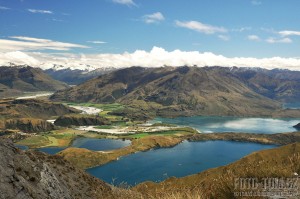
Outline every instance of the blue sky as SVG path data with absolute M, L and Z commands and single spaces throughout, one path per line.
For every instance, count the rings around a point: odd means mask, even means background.
M 210 52 L 216 55 L 221 55 L 225 57 L 250 57 L 259 59 L 275 57 L 290 58 L 298 58 L 300 50 L 300 17 L 299 12 L 300 0 L 162 0 L 87 0 L 0 0 L 0 52 L 4 53 L 15 52 L 22 52 L 29 56 L 33 56 L 33 53 L 62 53 L 83 54 L 88 56 L 92 54 L 121 54 L 125 52 L 134 53 L 137 49 L 150 53 L 155 45 L 170 53 L 175 50 L 186 51 L 196 51 L 200 53 Z

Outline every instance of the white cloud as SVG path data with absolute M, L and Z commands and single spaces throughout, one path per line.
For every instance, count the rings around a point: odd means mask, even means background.
M 115 3 L 131 6 L 132 5 L 136 5 L 133 0 L 111 0 Z
M 0 6 L 0 10 L 10 10 L 10 8 L 2 6 Z
M 247 67 L 261 67 L 270 69 L 277 68 L 296 70 L 300 71 L 300 58 L 286 58 L 276 57 L 259 59 L 250 57 L 226 57 L 222 55 L 217 55 L 210 52 L 187 51 L 175 50 L 170 52 L 160 47 L 153 47 L 153 49 L 149 52 L 141 50 L 136 50 L 135 52 L 131 53 L 126 52 L 122 54 L 87 54 L 83 55 L 66 53 L 56 54 L 52 54 L 33 52 L 14 52 L 0 53 L 0 65 L 4 65 L 10 62 L 21 64 L 28 64 L 34 66 L 39 66 L 43 68 L 50 68 L 54 64 L 61 65 L 75 69 L 79 69 L 88 68 L 92 69 L 104 67 L 128 67 L 133 66 L 156 67 L 167 65 L 172 66 L 181 66 L 186 65 L 191 66 L 196 65 L 200 67 L 207 66 L 219 66 L 230 67 L 234 66 Z M 86 67 L 86 65 L 90 65 L 92 67 Z
M 266 42 L 274 44 L 272 43 L 292 43 L 292 40 L 289 38 L 276 39 L 271 37 L 267 39 Z
M 257 6 L 262 4 L 262 2 L 257 0 L 252 0 L 251 3 L 253 5 Z
M 259 36 L 255 35 L 248 35 L 247 38 L 248 40 L 255 41 L 260 41 L 261 40 Z
M 53 12 L 48 10 L 42 10 L 32 9 L 28 9 L 29 12 L 33 13 L 46 14 L 53 14 Z
M 0 52 L 20 51 L 45 50 L 50 50 L 67 51 L 73 48 L 88 48 L 87 46 L 76 44 L 54 41 L 46 39 L 35 38 L 19 36 L 11 36 L 13 37 L 9 37 L 9 39 L 0 39 Z
M 158 23 L 165 20 L 165 18 L 162 13 L 158 12 L 152 14 L 146 15 L 143 16 L 143 21 L 146 23 Z
M 300 31 L 293 31 L 289 30 L 286 30 L 278 32 L 280 35 L 284 37 L 289 36 L 300 36 Z
M 224 41 L 229 41 L 230 39 L 230 37 L 226 35 L 218 35 L 218 39 L 219 38 Z
M 35 66 L 40 64 L 40 62 L 36 59 L 34 57 L 30 56 L 27 54 L 23 52 L 17 51 L 13 51 L 15 52 L 0 53 L 0 63 L 4 64 L 4 65 L 11 62 L 17 64 L 23 65 L 24 64 L 31 65 Z
M 106 44 L 108 42 L 100 41 L 87 41 L 88 43 L 99 44 Z
M 207 34 L 222 33 L 228 32 L 227 31 L 226 29 L 222 27 L 218 27 L 206 24 L 200 23 L 202 22 L 194 21 L 177 21 L 179 20 L 175 21 L 176 26 L 185 28 L 193 30 L 199 32 Z

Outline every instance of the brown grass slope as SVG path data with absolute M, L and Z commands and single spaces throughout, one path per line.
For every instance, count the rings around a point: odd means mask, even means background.
M 242 197 L 235 197 L 234 194 L 235 190 L 234 185 L 234 178 L 256 178 L 260 179 L 268 177 L 274 178 L 289 177 L 294 177 L 294 173 L 300 173 L 300 142 L 273 149 L 255 152 L 245 157 L 238 161 L 228 165 L 212 169 L 193 175 L 181 178 L 172 177 L 160 183 L 147 182 L 139 184 L 132 189 L 146 194 L 153 198 L 158 198 L 169 193 L 178 193 L 187 192 L 193 195 L 197 195 L 199 192 L 203 199 L 204 198 L 233 199 Z M 298 188 L 300 187 L 300 183 L 298 179 Z M 261 197 L 249 197 L 252 198 L 263 198 Z
M 156 115 L 166 116 L 191 115 L 224 115 L 247 116 L 272 116 L 275 109 L 280 111 L 281 107 L 279 103 L 261 95 L 256 92 L 236 75 L 226 68 L 218 67 L 206 67 L 202 68 L 194 67 L 182 67 L 176 68 L 172 67 L 154 68 L 149 68 L 134 67 L 116 71 L 109 74 L 91 80 L 78 86 L 62 91 L 56 92 L 50 99 L 60 101 L 87 102 L 107 103 L 116 102 L 130 105 L 145 102 L 157 106 L 153 106 L 146 111 L 151 111 L 156 113 Z M 298 111 L 296 115 L 300 115 Z

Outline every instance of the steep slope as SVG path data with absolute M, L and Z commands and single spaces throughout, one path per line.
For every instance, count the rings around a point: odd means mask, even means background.
M 234 195 L 235 192 L 260 193 L 260 192 L 274 194 L 289 192 L 295 195 L 292 197 L 275 197 L 278 198 L 299 198 L 300 194 L 299 192 L 300 182 L 294 174 L 295 173 L 300 173 L 300 143 L 294 143 L 283 147 L 255 152 L 245 157 L 238 161 L 228 165 L 212 169 L 193 175 L 181 178 L 172 177 L 160 183 L 146 182 L 140 184 L 133 188 L 133 189 L 150 196 L 150 198 L 159 198 L 170 193 L 174 194 L 178 193 L 182 195 L 185 193 L 202 198 L 222 198 L 226 199 L 243 198 L 266 198 L 264 197 L 243 197 Z M 280 189 L 279 184 L 274 185 L 272 190 L 271 183 L 265 185 L 270 187 L 270 189 L 264 189 L 263 187 L 253 188 L 247 187 L 241 190 L 239 186 L 235 187 L 235 178 L 252 178 L 259 182 L 263 183 L 265 178 L 270 178 L 275 183 L 275 178 L 281 179 L 292 178 L 294 179 L 286 189 Z
M 158 115 L 169 115 L 173 116 L 182 115 L 227 115 L 252 116 L 257 115 L 266 116 L 271 115 L 273 111 L 280 108 L 280 104 L 255 92 L 236 76 L 226 69 L 219 67 L 206 67 L 202 68 L 192 67 L 183 67 L 175 68 L 171 67 L 155 68 L 149 68 L 133 67 L 113 72 L 107 75 L 96 78 L 80 85 L 63 91 L 56 92 L 50 99 L 60 101 L 87 102 L 91 102 L 106 103 L 117 102 L 130 105 L 137 104 L 142 101 L 156 105 L 151 107 L 152 111 L 156 111 Z
M 90 199 L 99 198 L 115 198 L 111 187 L 102 181 L 95 178 L 89 175 L 83 171 L 74 167 L 69 163 L 58 156 L 52 156 L 36 151 L 30 151 L 24 152 L 14 147 L 12 143 L 6 140 L 0 139 L 0 199 L 29 199 L 33 198 L 40 199 L 48 198 L 57 199 L 66 198 L 64 199 L 82 198 Z
M 8 97 L 24 92 L 50 91 L 55 91 L 64 89 L 68 88 L 68 85 L 59 81 L 53 79 L 42 71 L 41 69 L 37 68 L 33 68 L 29 66 L 18 66 L 8 67 L 2 66 L 0 69 L 0 97 Z

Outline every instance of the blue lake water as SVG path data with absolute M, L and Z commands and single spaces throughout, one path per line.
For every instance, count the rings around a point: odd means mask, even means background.
M 127 140 L 107 139 L 86 138 L 85 138 L 78 138 L 73 141 L 71 147 L 82 148 L 84 148 L 95 151 L 103 151 L 112 150 L 125 147 L 130 145 L 132 141 Z M 67 147 L 45 147 L 41 148 L 38 148 L 37 150 L 53 155 L 65 149 Z M 27 151 L 28 147 L 20 145 L 17 145 L 17 147 Z
M 288 109 L 300 109 L 300 103 L 285 103 L 283 106 L 283 108 Z
M 264 149 L 269 149 L 275 147 L 274 145 L 266 145 L 251 143 L 242 143 L 225 141 L 190 142 L 186 141 L 172 148 L 166 148 L 137 153 L 123 157 L 118 160 L 99 167 L 92 168 L 87 170 L 88 173 L 109 183 L 118 184 L 122 182 L 126 182 L 131 185 L 149 180 L 154 181 L 160 181 L 172 176 L 181 177 L 197 173 L 207 169 L 225 165 L 240 159 L 244 156 L 256 151 Z
M 300 119 L 284 119 L 262 118 L 251 118 L 229 117 L 218 117 L 196 116 L 193 117 L 188 117 L 166 118 L 157 118 L 151 121 L 151 123 L 155 123 L 159 122 L 179 125 L 192 127 L 204 133 L 219 132 L 234 132 L 257 133 L 261 133 L 268 134 L 288 132 L 293 132 L 297 130 L 293 126 L 299 123 Z
M 127 140 L 122 141 L 124 140 L 108 139 L 103 139 L 85 138 L 78 138 L 72 142 L 72 147 L 81 148 L 85 148 L 91 150 L 97 151 L 101 151 L 112 150 L 125 147 L 130 145 L 131 143 L 131 141 Z
M 112 162 L 105 165 L 93 168 L 87 170 L 88 173 L 109 183 L 118 184 L 124 182 L 133 185 L 147 180 L 156 181 L 160 181 L 168 178 L 172 176 L 181 177 L 197 173 L 207 169 L 225 165 L 233 162 L 255 151 L 276 147 L 273 145 L 265 145 L 253 143 L 244 143 L 224 141 L 188 142 L 186 141 L 172 148 L 165 148 L 132 154 L 121 158 L 117 161 Z M 209 117 L 197 116 L 195 117 L 163 118 L 157 118 L 150 122 L 153 123 L 160 122 L 192 127 L 204 133 L 217 132 L 237 132 L 260 133 L 270 134 L 273 133 L 292 132 L 297 130 L 292 127 L 300 122 L 300 119 L 283 119 L 261 118 L 218 117 Z M 85 148 L 92 150 L 99 151 L 111 150 L 124 147 L 130 145 L 130 141 L 106 139 L 78 138 L 72 143 L 72 147 Z M 54 154 L 64 149 L 62 148 L 51 147 L 49 148 L 38 149 L 47 153 Z
M 65 149 L 65 147 L 45 147 L 43 148 L 39 148 L 38 150 L 49 154 L 53 155 Z
M 15 145 L 16 147 L 22 150 L 28 150 L 28 147 L 23 145 Z

